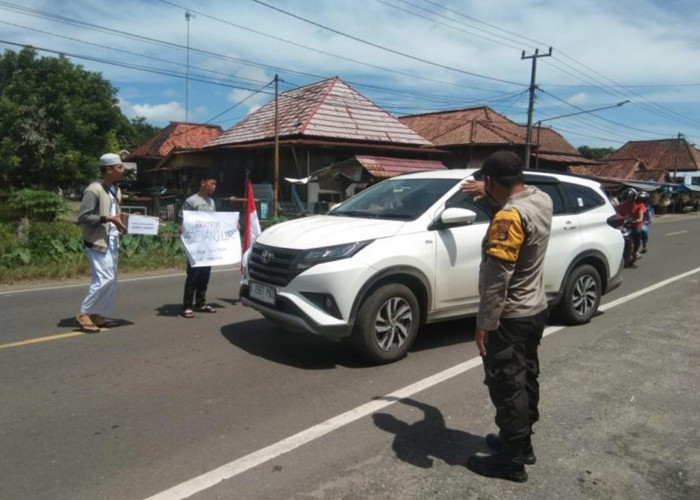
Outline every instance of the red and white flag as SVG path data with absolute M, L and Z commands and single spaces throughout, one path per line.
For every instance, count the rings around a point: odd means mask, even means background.
M 247 264 L 251 248 L 257 237 L 261 233 L 261 229 L 256 208 L 252 185 L 248 178 L 246 189 L 246 203 L 245 228 L 243 246 L 243 253 L 241 265 L 242 267 L 242 281 L 247 282 Z

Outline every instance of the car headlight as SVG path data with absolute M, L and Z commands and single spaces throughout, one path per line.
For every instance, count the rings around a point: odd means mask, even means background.
M 293 264 L 293 268 L 299 272 L 303 271 L 317 264 L 351 257 L 363 248 L 370 244 L 374 240 L 368 240 L 364 241 L 356 242 L 325 247 L 308 250 L 302 253 L 298 256 Z

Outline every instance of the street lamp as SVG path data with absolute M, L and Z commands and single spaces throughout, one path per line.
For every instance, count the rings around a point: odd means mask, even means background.
M 536 170 L 538 168 L 539 156 L 539 145 L 541 125 L 542 122 L 578 115 L 591 113 L 599 111 L 623 106 L 625 104 L 630 102 L 630 100 L 626 100 L 616 104 L 593 109 L 589 110 L 583 110 L 567 114 L 543 119 L 536 122 L 537 130 L 537 146 L 535 168 Z

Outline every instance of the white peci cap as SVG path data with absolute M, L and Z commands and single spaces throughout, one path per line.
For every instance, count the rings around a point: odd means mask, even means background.
M 105 168 L 111 166 L 122 164 L 122 161 L 119 155 L 112 153 L 107 153 L 102 155 L 99 159 L 99 164 L 100 168 Z

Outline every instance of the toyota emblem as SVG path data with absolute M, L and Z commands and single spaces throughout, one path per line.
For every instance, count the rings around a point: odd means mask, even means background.
M 274 259 L 274 255 L 271 251 L 267 250 L 263 250 L 261 254 L 261 262 L 264 264 L 268 264 Z

